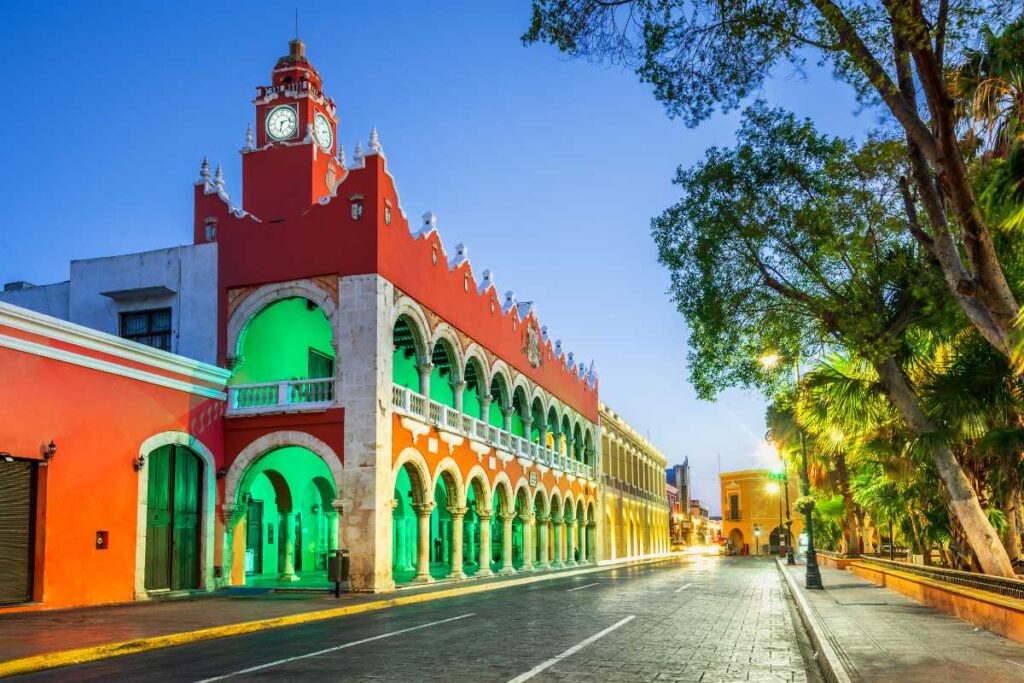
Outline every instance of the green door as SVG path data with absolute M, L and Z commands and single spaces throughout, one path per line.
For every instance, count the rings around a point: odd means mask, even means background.
M 199 588 L 200 509 L 199 496 L 202 474 L 202 464 L 197 456 L 188 449 L 180 446 L 164 446 L 154 451 L 147 457 L 148 489 L 145 586 L 147 590 L 179 590 Z

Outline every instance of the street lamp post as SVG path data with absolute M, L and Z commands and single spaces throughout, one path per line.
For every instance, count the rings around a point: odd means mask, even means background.
M 793 549 L 792 524 L 789 495 L 788 478 L 788 474 L 784 457 L 781 456 L 783 464 L 783 483 L 785 490 L 786 512 L 786 519 L 785 523 L 786 529 L 787 565 L 795 565 L 795 558 Z
M 808 507 L 804 511 L 805 525 L 808 541 L 806 557 L 806 565 L 805 586 L 810 589 L 823 589 L 820 571 L 817 562 L 813 536 L 812 508 Z M 799 435 L 801 455 L 801 492 L 804 497 L 810 496 L 810 490 L 807 455 L 804 433 L 801 427 L 797 424 L 797 430 Z M 771 368 L 778 364 L 780 359 L 776 353 L 763 355 L 760 361 L 764 367 Z M 797 392 L 801 381 L 799 355 L 794 358 L 794 369 Z

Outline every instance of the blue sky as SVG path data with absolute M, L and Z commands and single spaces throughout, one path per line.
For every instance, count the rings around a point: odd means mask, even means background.
M 0 41 L 19 64 L 8 77 L 8 105 L 0 111 L 0 181 L 7 190 L 6 213 L 0 228 L 0 279 L 41 283 L 67 279 L 69 260 L 189 243 L 191 236 L 192 184 L 203 155 L 224 166 L 229 189 L 239 196 L 240 150 L 253 110 L 250 101 L 293 35 L 294 9 L 299 6 L 301 36 L 340 112 L 339 138 L 349 150 L 376 125 L 411 222 L 429 209 L 438 214 L 444 244 L 467 243 L 475 272 L 493 269 L 499 289 L 536 302 L 543 323 L 579 358 L 596 360 L 603 399 L 676 462 L 690 456 L 696 494 L 718 511 L 718 457 L 723 470 L 751 467 L 764 432 L 764 401 L 750 392 L 727 391 L 717 403 L 699 402 L 686 381 L 686 326 L 665 293 L 669 283 L 649 236 L 649 219 L 679 198 L 671 182 L 676 166 L 693 164 L 712 145 L 731 145 L 738 114 L 720 115 L 694 130 L 668 118 L 635 74 L 564 57 L 545 45 L 526 48 L 518 41 L 530 15 L 528 0 L 295 2 L 49 3 L 30 7 L 8 2 L 0 7 Z M 812 118 L 826 131 L 845 135 L 871 125 L 870 115 L 859 116 L 848 88 L 813 68 L 804 80 L 783 68 L 758 96 Z

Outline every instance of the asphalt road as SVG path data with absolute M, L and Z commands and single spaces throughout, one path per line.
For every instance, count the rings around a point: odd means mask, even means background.
M 774 563 L 746 558 L 709 558 L 618 569 L 489 592 L 177 647 L 18 677 L 17 681 L 280 681 L 413 681 L 508 682 L 565 680 L 576 681 L 664 681 L 809 680 L 800 644 L 801 635 Z

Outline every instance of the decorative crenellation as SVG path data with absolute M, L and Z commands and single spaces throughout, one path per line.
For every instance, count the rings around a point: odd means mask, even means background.
M 201 165 L 199 180 L 194 185 L 202 187 L 204 195 L 217 195 L 227 206 L 230 213 L 237 219 L 248 218 L 257 222 L 261 222 L 259 218 L 252 215 L 243 209 L 233 204 L 227 191 L 221 165 L 217 164 L 213 178 L 211 179 L 209 159 L 204 155 Z
M 565 365 L 566 369 L 580 380 L 585 382 L 591 387 L 595 387 L 598 377 L 593 361 L 587 366 L 582 362 L 577 363 L 574 355 L 570 353 L 568 357 L 564 356 L 561 342 L 556 340 L 553 352 L 555 361 Z M 534 302 L 518 302 L 514 290 L 507 290 L 500 308 L 503 315 L 514 313 L 518 321 L 539 317 Z M 427 239 L 435 235 L 439 250 L 444 251 L 438 226 L 438 216 L 430 210 L 422 215 L 423 222 L 418 230 L 409 229 L 414 239 Z M 469 257 L 469 249 L 463 242 L 455 246 L 455 254 L 447 262 L 450 272 L 465 265 L 469 277 L 473 279 L 471 263 Z M 493 288 L 496 297 L 498 292 L 493 271 L 489 269 L 483 271 L 481 280 L 474 286 L 478 295 L 484 295 Z M 550 341 L 547 325 L 540 328 L 542 342 L 546 345 Z

